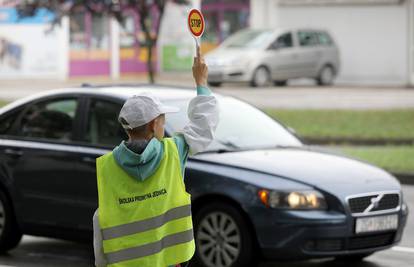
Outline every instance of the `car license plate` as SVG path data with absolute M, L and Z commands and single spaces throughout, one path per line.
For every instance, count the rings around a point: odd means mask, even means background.
M 356 220 L 356 225 L 355 230 L 356 234 L 370 232 L 372 232 L 390 230 L 397 229 L 398 227 L 398 216 L 399 215 L 395 214 L 393 215 L 389 215 L 372 217 L 358 218 Z

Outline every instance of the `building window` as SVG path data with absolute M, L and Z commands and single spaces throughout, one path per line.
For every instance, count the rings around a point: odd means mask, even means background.
M 87 48 L 87 36 L 85 24 L 85 14 L 86 13 L 82 12 L 81 13 L 77 13 L 73 15 L 73 16 L 70 20 L 70 46 L 71 50 L 82 50 Z
M 101 49 L 105 50 L 109 49 L 109 18 L 108 16 L 98 15 L 94 14 L 92 17 L 91 33 L 90 48 L 95 49 Z
M 206 21 L 206 27 L 202 39 L 202 51 L 206 52 L 214 48 L 232 34 L 248 26 L 249 16 L 249 0 L 204 0 L 201 7 Z
M 72 51 L 87 50 L 109 50 L 109 16 L 100 15 L 83 12 L 80 12 L 75 14 L 70 20 L 70 48 Z

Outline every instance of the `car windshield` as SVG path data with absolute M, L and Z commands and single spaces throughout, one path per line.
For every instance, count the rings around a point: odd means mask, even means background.
M 262 46 L 270 41 L 273 36 L 273 32 L 269 30 L 246 30 L 235 34 L 223 43 L 222 47 L 229 48 L 257 48 Z
M 218 97 L 220 108 L 220 120 L 215 135 L 215 139 L 207 149 L 207 151 L 223 151 L 248 150 L 266 148 L 293 146 L 302 146 L 301 142 L 284 127 L 261 111 L 248 104 L 230 97 Z M 168 101 L 168 105 L 178 106 L 181 110 L 177 113 L 166 114 L 166 120 L 167 128 L 172 132 L 180 132 L 188 122 L 187 112 L 187 108 L 189 100 L 175 100 Z

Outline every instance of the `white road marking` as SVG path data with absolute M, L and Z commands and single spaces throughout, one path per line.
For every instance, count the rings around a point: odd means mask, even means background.
M 414 248 L 407 247 L 395 246 L 397 247 L 393 247 L 392 250 L 398 251 L 401 252 L 414 253 Z

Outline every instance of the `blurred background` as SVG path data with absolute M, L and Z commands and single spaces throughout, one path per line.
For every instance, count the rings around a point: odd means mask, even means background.
M 194 41 L 188 30 L 186 22 L 190 8 L 198 8 L 203 12 L 206 25 L 201 41 L 201 50 L 208 60 L 210 75 L 217 75 L 208 80 L 214 92 L 231 95 L 249 102 L 296 131 L 297 135 L 308 144 L 334 150 L 377 165 L 393 173 L 414 196 L 414 171 L 414 52 L 414 0 L 191 0 L 184 4 L 166 0 L 163 13 L 150 5 L 145 23 L 150 31 L 148 36 L 143 32 L 139 12 L 133 9 L 124 10 L 122 23 L 108 13 L 99 13 L 80 7 L 63 16 L 45 8 L 39 8 L 30 16 L 21 16 L 19 9 L 23 1 L 0 0 L 0 106 L 30 94 L 55 88 L 78 86 L 83 83 L 91 84 L 144 83 L 148 81 L 149 59 L 154 65 L 155 83 L 193 86 L 191 71 L 194 53 Z M 24 251 L 50 241 L 29 239 L 14 257 L 46 257 L 55 263 L 56 254 L 47 252 L 48 246 L 31 256 Z M 269 57 L 270 53 L 276 54 L 276 62 L 285 62 L 270 68 L 260 76 L 258 59 Z M 271 33 L 269 38 L 255 39 L 259 34 L 244 40 L 243 44 L 252 43 L 249 47 L 233 47 L 240 35 L 247 32 Z M 412 266 L 414 259 L 412 251 L 403 257 L 403 263 Z M 55 249 L 61 252 L 72 245 L 58 242 Z M 75 256 L 64 259 L 77 263 L 82 262 L 82 257 Z M 390 255 L 396 259 L 383 266 L 395 266 L 400 256 Z M 233 66 L 242 66 L 247 72 L 228 70 Z M 218 62 L 231 52 L 233 56 L 225 62 Z M 388 256 L 378 256 L 377 263 L 386 260 Z M 149 35 L 154 40 L 152 48 L 148 45 Z M 12 264 L 13 257 L 0 259 Z M 409 227 L 407 241 L 414 235 Z M 330 47 L 336 51 L 328 55 Z M 83 247 L 72 253 L 79 254 Z M 267 41 L 270 47 L 262 47 Z
M 248 28 L 263 29 L 301 27 L 327 30 L 332 36 L 340 50 L 341 67 L 336 80 L 336 84 L 356 85 L 405 86 L 414 84 L 413 15 L 414 11 L 413 2 L 409 0 L 202 0 L 192 0 L 188 2 L 194 7 L 199 7 L 205 16 L 206 26 L 202 41 L 202 51 L 205 53 L 219 46 L 224 40 L 237 31 Z M 146 61 L 148 52 L 145 48 L 145 35 L 140 31 L 139 14 L 133 10 L 126 11 L 123 26 L 118 25 L 109 15 L 96 14 L 80 8 L 51 31 L 46 31 L 55 14 L 42 9 L 32 17 L 19 20 L 15 7 L 19 1 L 2 0 L 0 18 L 0 39 L 1 46 L 0 77 L 6 79 L 38 78 L 65 79 L 80 77 L 125 77 L 146 72 Z M 192 63 L 193 41 L 186 28 L 186 15 L 190 7 L 167 1 L 159 32 L 155 61 L 159 73 L 178 71 L 188 72 Z M 155 34 L 156 25 L 150 25 L 151 34 Z M 157 19 L 151 19 L 147 22 L 156 24 Z M 150 16 L 157 17 L 156 9 Z

